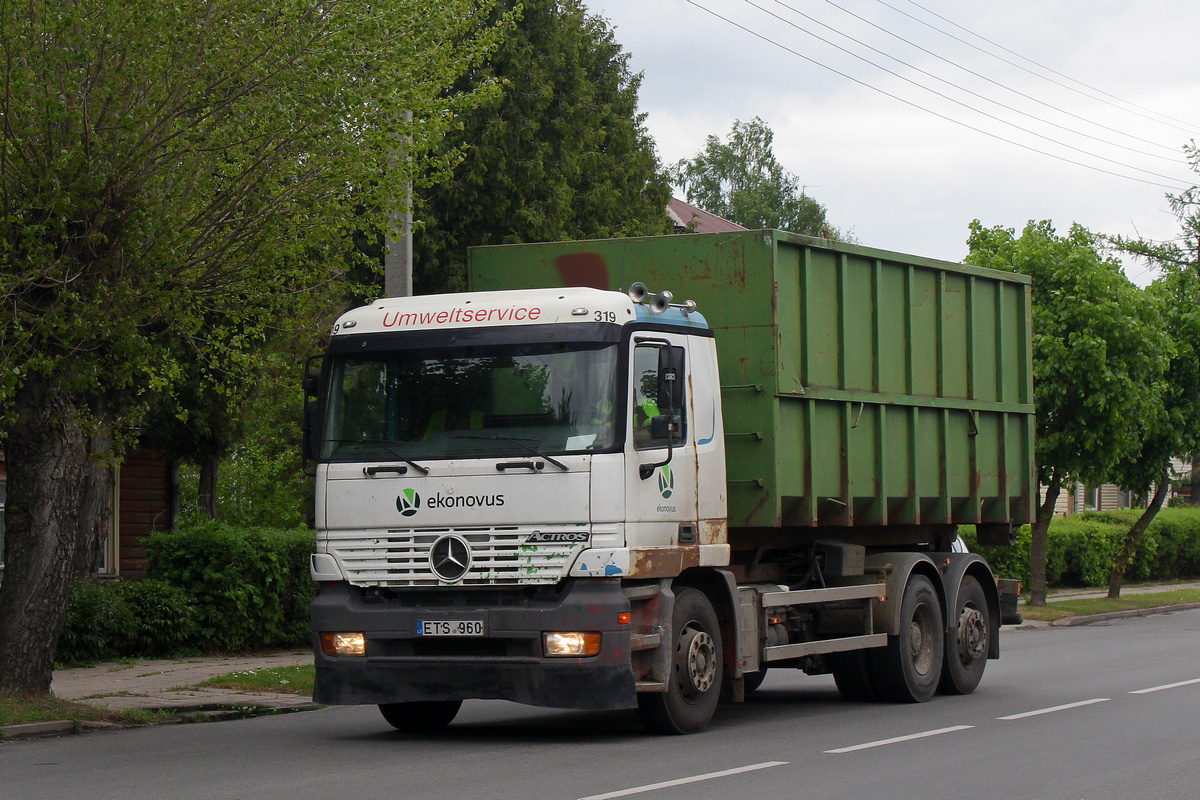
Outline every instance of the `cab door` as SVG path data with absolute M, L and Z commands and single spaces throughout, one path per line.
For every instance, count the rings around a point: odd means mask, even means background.
M 634 336 L 630 344 L 630 374 L 628 390 L 626 457 L 627 470 L 627 519 L 626 542 L 629 548 L 670 547 L 680 544 L 696 544 L 697 518 L 696 449 L 691 410 L 688 336 L 654 331 Z

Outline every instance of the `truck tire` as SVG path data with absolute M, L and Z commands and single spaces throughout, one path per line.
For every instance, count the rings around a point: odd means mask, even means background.
M 719 697 L 723 675 L 721 635 L 716 615 L 708 598 L 701 591 L 691 588 L 683 588 L 676 593 L 672 619 L 672 635 L 674 639 L 672 674 L 667 678 L 667 692 L 638 693 L 638 716 L 645 727 L 652 732 L 667 734 L 685 734 L 697 732 L 705 728 L 713 716 Z
M 888 637 L 887 646 L 870 651 L 869 657 L 873 684 L 881 700 L 892 702 L 915 703 L 928 701 L 937 691 L 942 671 L 945 636 L 944 617 L 939 596 L 929 578 L 919 574 L 910 575 L 904 590 L 899 623 L 899 634 Z
M 853 702 L 873 702 L 879 699 L 872 680 L 870 665 L 866 651 L 858 650 L 849 652 L 829 654 L 825 657 L 839 691 L 845 700 Z
M 426 701 L 380 704 L 378 707 L 385 720 L 393 727 L 403 732 L 417 734 L 424 734 L 438 731 L 448 726 L 457 714 L 462 704 L 461 699 L 451 701 Z
M 989 655 L 991 622 L 986 597 L 977 579 L 971 576 L 964 576 L 960 585 L 957 597 L 956 608 L 952 611 L 957 615 L 958 623 L 956 632 L 947 634 L 945 646 L 945 662 L 938 690 L 946 694 L 966 695 L 975 690 L 981 680 Z

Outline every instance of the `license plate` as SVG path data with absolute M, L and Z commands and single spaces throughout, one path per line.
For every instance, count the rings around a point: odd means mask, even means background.
M 485 626 L 483 620 L 440 620 L 436 621 L 426 620 L 418 620 L 416 624 L 416 636 L 455 637 L 481 637 L 485 635 Z

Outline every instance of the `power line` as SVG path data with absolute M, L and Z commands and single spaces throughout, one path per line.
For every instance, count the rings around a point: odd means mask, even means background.
M 1108 175 L 1161 188 L 1181 190 L 1181 183 L 1166 184 L 1117 172 L 1052 153 L 1027 144 L 1022 143 L 983 129 L 920 105 L 819 62 L 702 5 L 696 0 L 684 0 L 689 4 L 710 15 L 790 54 L 866 88 L 895 100 L 918 110 L 986 136 L 1056 160 Z
M 1172 181 L 1172 177 L 1101 155 L 1053 138 L 980 109 L 935 89 L 917 82 L 910 78 L 836 44 L 764 8 L 753 0 L 743 0 L 749 5 L 773 18 L 850 56 L 876 68 L 911 85 L 924 90 L 947 101 L 1007 126 L 1050 143 L 1111 164 L 1165 180 Z M 930 77 L 936 77 L 907 63 L 879 51 L 868 45 L 862 45 L 872 50 Z M 952 84 L 948 84 L 989 102 L 995 102 L 972 91 Z M 1014 113 L 1025 114 L 1018 110 L 1000 103 L 996 104 Z M 839 35 L 849 38 L 859 44 L 864 43 L 835 30 Z M 801 16 L 823 25 L 802 12 L 797 11 Z M 1072 134 L 1078 132 L 1063 128 Z M 794 11 L 792 7 L 779 3 Z
M 953 34 L 916 17 L 892 5 L 884 0 L 875 1 L 914 21 L 965 45 L 1016 68 L 1078 94 L 1161 124 L 1178 123 L 1170 126 L 1193 136 L 1200 126 L 1177 119 L 1153 110 L 1142 107 L 1052 69 L 966 28 L 933 11 L 922 6 L 914 0 L 906 0 L 911 4 L 931 15 L 964 32 L 999 49 L 1051 73 L 1097 93 L 1103 97 L 1095 97 L 1066 84 L 1035 72 L 1022 65 L 986 50 Z M 1146 114 L 1138 113 L 1104 100 L 1105 96 Z
M 1021 91 L 958 63 L 879 25 L 832 0 L 823 0 L 828 4 L 881 32 L 960 70 L 1025 99 L 1083 122 L 1121 136 L 1172 152 L 1177 156 L 1179 148 L 1142 138 L 1116 128 L 1111 127 L 1066 110 Z M 1152 157 L 1167 158 L 1160 155 L 1147 153 L 1131 148 L 1126 148 Z M 780 0 L 774 0 L 779 4 L 791 8 Z M 1120 147 L 1123 146 L 1107 141 L 1105 143 Z M 1078 131 L 1071 131 L 1080 135 L 1089 136 Z

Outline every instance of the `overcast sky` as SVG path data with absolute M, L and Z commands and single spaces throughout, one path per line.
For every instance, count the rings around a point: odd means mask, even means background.
M 695 155 L 710 133 L 725 139 L 733 121 L 761 117 L 775 133 L 775 155 L 827 209 L 830 221 L 866 245 L 956 261 L 963 259 L 970 220 L 1019 229 L 1030 219 L 1051 219 L 1062 233 L 1075 221 L 1097 232 L 1169 239 L 1179 232 L 1164 195 L 1200 182 L 1185 160 L 1181 146 L 1200 135 L 1199 1 L 1189 0 L 1001 0 L 988 3 L 945 0 L 585 0 L 591 10 L 610 21 L 635 70 L 644 74 L 640 103 L 664 164 Z M 1141 265 L 1127 264 L 1127 273 L 1141 284 L 1152 278 Z

